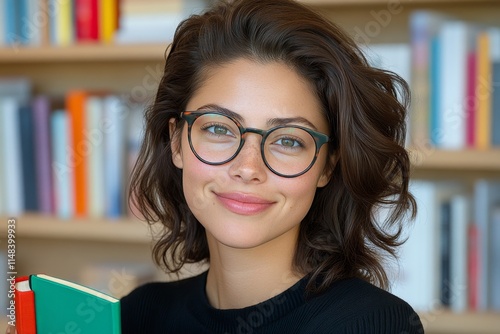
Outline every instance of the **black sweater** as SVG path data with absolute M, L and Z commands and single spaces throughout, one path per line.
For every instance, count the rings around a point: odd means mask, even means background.
M 149 283 L 136 289 L 122 299 L 122 334 L 159 333 L 193 334 L 202 333 L 240 333 L 244 334 L 257 333 L 312 333 L 316 334 L 349 333 L 424 333 L 419 317 L 407 303 L 391 294 L 360 279 L 347 279 L 335 283 L 324 293 L 313 298 L 305 298 L 305 286 L 307 282 L 305 278 L 281 294 L 259 304 L 241 309 L 223 310 L 216 309 L 209 305 L 205 291 L 207 272 L 192 278 L 170 283 Z

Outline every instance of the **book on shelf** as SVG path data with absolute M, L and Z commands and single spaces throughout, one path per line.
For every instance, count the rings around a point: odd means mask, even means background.
M 59 278 L 43 274 L 29 275 L 29 286 L 25 286 L 26 291 L 18 293 L 26 294 L 27 298 L 17 300 L 18 305 L 15 306 L 23 313 L 19 316 L 29 318 L 32 313 L 35 315 L 36 333 L 65 333 L 70 332 L 119 334 L 121 330 L 121 324 L 120 303 L 119 299 L 79 284 Z M 27 293 L 32 293 L 34 300 L 34 310 L 31 308 L 33 304 Z
M 121 0 L 76 0 L 72 1 L 50 0 L 0 0 L 0 7 L 0 33 L 0 46 L 8 46 L 16 48 L 27 46 L 40 46 L 44 45 L 65 46 L 77 43 L 109 43 L 113 41 L 118 25 Z
M 430 10 L 419 10 L 411 13 L 409 18 L 412 55 L 412 105 L 410 114 L 411 142 L 414 147 L 425 147 L 429 145 L 442 149 L 458 150 L 463 149 L 486 149 L 498 145 L 495 139 L 500 129 L 496 121 L 500 109 L 494 106 L 498 93 L 494 86 L 496 82 L 495 69 L 500 57 L 499 28 L 484 26 L 476 22 L 461 20 Z
M 61 101 L 42 95 L 31 97 L 30 92 L 18 93 L 10 87 L 4 95 L 1 84 L 10 80 L 0 78 L 0 127 L 2 127 L 0 149 L 0 214 L 7 215 L 28 212 L 41 212 L 47 214 L 54 214 L 62 218 L 81 217 L 104 218 L 115 218 L 128 215 L 127 191 L 131 169 L 137 158 L 137 152 L 142 141 L 143 129 L 142 117 L 145 106 L 141 103 L 130 102 L 117 94 L 107 91 L 69 90 Z M 18 81 L 12 79 L 14 87 Z
M 452 235 L 443 235 L 443 225 L 448 224 L 448 231 L 455 227 L 455 222 L 451 215 L 451 207 L 447 217 L 443 216 L 442 205 L 451 201 L 458 194 L 465 194 L 466 190 L 463 185 L 457 182 L 436 182 L 420 180 L 413 180 L 410 186 L 410 191 L 415 197 L 418 209 L 416 219 L 410 223 L 404 237 L 406 241 L 399 250 L 398 262 L 388 264 L 388 270 L 393 282 L 391 292 L 405 300 L 417 310 L 422 311 L 430 311 L 443 306 L 442 299 L 442 294 L 446 293 L 448 296 L 447 305 L 454 308 L 453 303 L 459 303 L 458 298 L 466 298 L 466 292 L 462 286 L 450 286 L 449 274 L 451 270 L 450 264 L 455 262 L 454 256 L 460 257 L 466 250 L 466 245 L 460 243 L 461 251 L 453 254 L 448 248 L 443 253 L 443 247 L 448 246 L 446 242 L 452 244 L 456 241 L 451 239 Z M 442 279 L 444 273 L 448 273 L 448 278 Z M 467 261 L 463 258 L 458 259 L 462 261 Z M 459 231 L 462 236 L 464 231 Z

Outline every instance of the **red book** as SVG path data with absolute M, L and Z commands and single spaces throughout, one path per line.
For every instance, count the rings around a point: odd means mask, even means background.
M 476 81 L 477 73 L 477 65 L 476 67 L 477 59 L 475 51 L 468 53 L 467 62 L 467 79 L 466 96 L 467 96 L 465 108 L 466 108 L 466 146 L 470 148 L 474 148 L 476 143 L 476 112 L 478 101 L 477 93 L 476 89 L 477 85 Z
M 99 16 L 98 9 L 99 5 L 98 0 L 75 0 L 75 10 L 76 32 L 77 42 L 98 41 L 99 37 Z
M 15 301 L 16 323 L 16 330 L 17 334 L 36 334 L 36 321 L 35 310 L 34 293 L 31 289 L 29 284 L 29 280 L 27 276 L 26 276 L 16 278 Z

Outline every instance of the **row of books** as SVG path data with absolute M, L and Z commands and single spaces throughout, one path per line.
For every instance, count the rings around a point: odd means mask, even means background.
M 464 184 L 459 182 L 414 180 L 409 188 L 417 200 L 418 213 L 415 221 L 411 223 L 406 235 L 408 239 L 401 249 L 399 263 L 390 263 L 389 267 L 393 283 L 392 292 L 409 302 L 415 309 L 423 311 L 434 311 L 440 308 L 448 308 L 456 312 L 493 310 L 500 311 L 500 222 L 500 179 L 494 180 L 479 179 L 472 184 Z
M 112 42 L 119 23 L 119 8 L 120 0 L 0 0 L 0 45 L 13 47 L 28 46 L 54 45 L 58 46 L 84 42 L 100 42 L 107 43 Z
M 166 43 L 171 40 L 178 24 L 188 15 L 199 12 L 207 7 L 207 1 L 202 0 L 65 0 L 0 0 L 0 46 L 9 46 L 13 47 L 50 45 L 57 46 L 64 46 L 79 43 L 142 43 L 149 42 Z
M 15 215 L 25 212 L 37 212 L 56 215 L 65 218 L 82 216 L 114 218 L 129 214 L 126 195 L 130 172 L 133 165 L 142 139 L 143 105 L 133 104 L 116 94 L 78 90 L 67 92 L 64 101 L 57 101 L 46 96 L 30 96 L 31 88 L 29 80 L 21 78 L 3 79 L 4 85 L 12 88 L 18 86 L 17 94 L 0 94 L 0 121 L 2 137 L 0 144 L 0 215 Z
M 413 12 L 409 20 L 412 77 L 413 105 L 411 113 L 411 141 L 413 147 L 425 147 L 429 145 L 444 149 L 462 149 L 466 148 L 485 149 L 500 145 L 500 26 L 491 27 L 450 17 L 438 12 L 421 10 Z

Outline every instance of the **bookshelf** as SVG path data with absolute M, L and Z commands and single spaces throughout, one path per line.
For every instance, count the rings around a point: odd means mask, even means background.
M 26 76 L 32 79 L 35 94 L 42 93 L 58 97 L 62 96 L 69 88 L 102 89 L 111 88 L 117 92 L 127 94 L 137 86 L 143 86 L 161 75 L 167 43 L 163 44 L 117 45 L 88 44 L 57 47 L 0 48 L 0 72 L 2 76 Z M 80 218 L 66 220 L 33 214 L 18 216 L 19 260 L 21 270 L 46 271 L 69 278 L 75 277 L 74 269 L 97 260 L 121 261 L 127 259 L 134 261 L 151 262 L 151 236 L 148 226 L 140 221 L 127 218 L 115 220 Z M 460 18 L 496 25 L 500 23 L 500 0 L 404 0 L 398 1 L 376 0 L 301 0 L 300 2 L 314 7 L 354 34 L 357 28 L 364 29 L 367 23 L 375 20 L 372 13 L 387 9 L 389 4 L 398 5 L 401 11 L 390 16 L 388 24 L 380 27 L 380 32 L 371 38 L 371 42 L 409 42 L 407 23 L 409 14 L 413 9 L 430 8 L 446 12 Z M 481 151 L 466 150 L 448 151 L 411 149 L 413 177 L 436 178 L 464 178 L 470 180 L 479 177 L 500 177 L 500 149 Z M 459 314 L 443 311 L 421 314 L 427 333 L 497 333 L 500 326 L 500 314 L 490 313 L 469 313 Z M 7 231 L 4 223 L 8 217 L 0 217 L 0 240 L 2 244 Z M 5 319 L 1 318 L 0 327 L 5 329 Z M 159 271 L 158 279 L 165 279 Z M 62 255 L 60 249 L 69 250 Z M 150 96 L 154 95 L 154 90 L 149 90 Z M 44 263 L 40 259 L 50 259 Z

